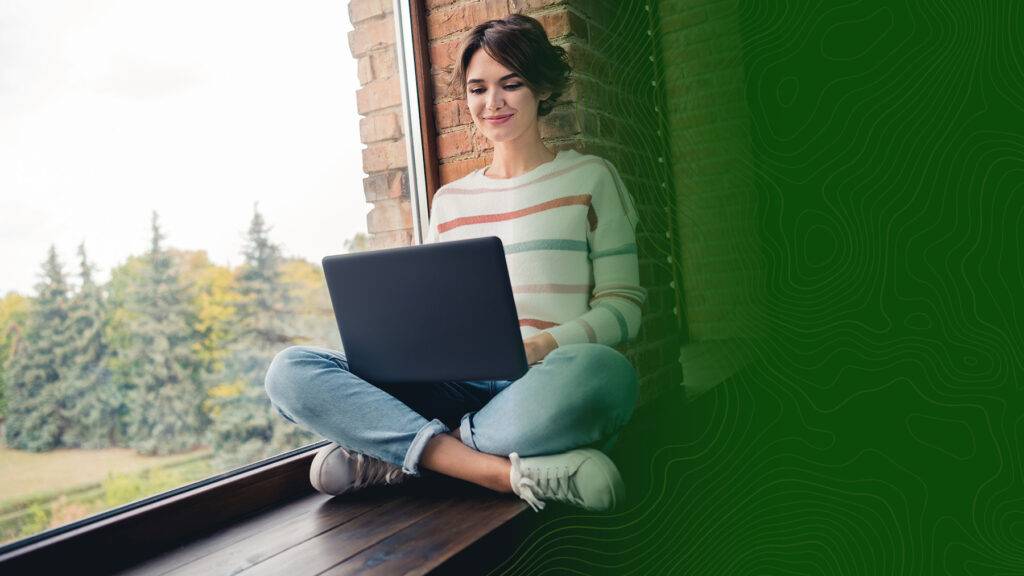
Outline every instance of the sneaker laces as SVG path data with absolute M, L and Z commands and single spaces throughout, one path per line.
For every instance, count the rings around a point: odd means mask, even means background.
M 399 483 L 404 479 L 402 470 L 395 466 L 375 458 L 369 457 L 361 453 L 349 451 L 342 447 L 341 449 L 350 459 L 355 461 L 355 482 L 352 489 L 357 489 L 382 483 L 391 484 Z
M 513 492 L 529 504 L 537 513 L 545 507 L 545 503 L 539 498 L 544 497 L 550 499 L 582 505 L 584 501 L 574 492 L 571 478 L 572 474 L 567 467 L 554 473 L 549 470 L 536 479 L 530 478 L 523 474 L 521 459 L 517 453 L 508 455 L 511 463 L 510 480 Z

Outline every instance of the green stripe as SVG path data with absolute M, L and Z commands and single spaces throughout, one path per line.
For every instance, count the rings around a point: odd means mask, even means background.
M 634 243 L 630 243 L 615 248 L 598 251 L 592 251 L 588 257 L 592 260 L 604 257 L 617 255 L 630 254 L 637 254 L 637 245 Z
M 620 342 L 628 342 L 628 327 L 626 319 L 620 311 L 609 303 L 599 302 L 593 306 L 604 308 L 612 312 L 618 322 L 620 330 Z
M 508 245 L 504 248 L 506 254 L 510 254 L 522 252 L 541 250 L 583 251 L 587 251 L 587 242 L 583 241 L 558 239 L 542 239 L 540 240 L 528 241 Z

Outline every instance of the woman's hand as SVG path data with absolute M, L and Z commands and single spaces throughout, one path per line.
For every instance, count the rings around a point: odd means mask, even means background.
M 558 345 L 554 338 L 548 333 L 542 333 L 535 335 L 523 340 L 525 350 L 528 364 L 532 365 L 544 359 L 550 352 L 558 347 Z

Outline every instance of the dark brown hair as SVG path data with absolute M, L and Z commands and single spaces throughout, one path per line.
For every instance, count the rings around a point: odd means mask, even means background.
M 537 116 L 545 116 L 550 112 L 558 98 L 567 88 L 571 79 L 571 70 L 565 49 L 551 44 L 543 27 L 536 19 L 522 14 L 513 14 L 501 19 L 490 20 L 476 26 L 469 32 L 460 45 L 458 58 L 448 87 L 451 96 L 465 98 L 466 90 L 466 71 L 472 57 L 481 48 L 496 61 L 517 74 L 537 96 L 545 92 L 550 92 L 550 96 L 539 103 Z

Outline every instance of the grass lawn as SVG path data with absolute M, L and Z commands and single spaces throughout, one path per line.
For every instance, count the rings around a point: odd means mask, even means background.
M 0 448 L 0 507 L 5 503 L 35 494 L 63 491 L 86 485 L 98 483 L 106 479 L 109 473 L 129 473 L 170 464 L 191 458 L 195 453 L 178 454 L 171 456 L 141 456 L 126 448 L 116 448 L 92 450 L 76 449 L 62 449 L 39 453 Z

